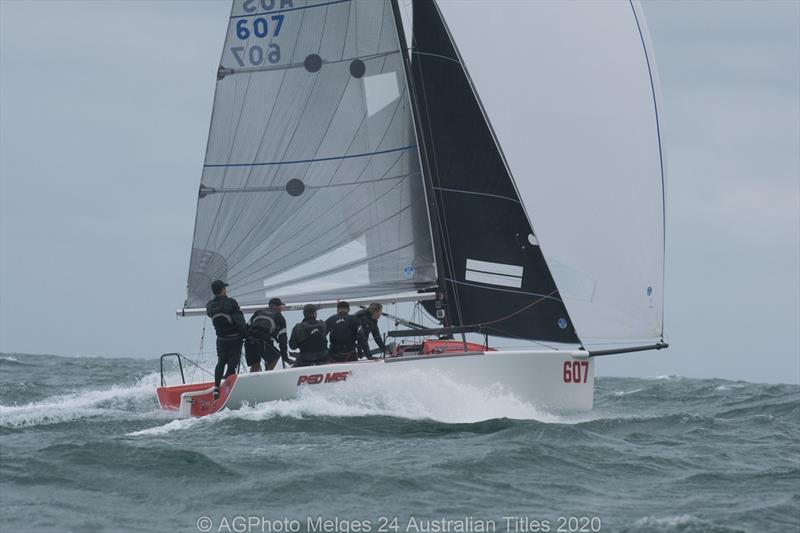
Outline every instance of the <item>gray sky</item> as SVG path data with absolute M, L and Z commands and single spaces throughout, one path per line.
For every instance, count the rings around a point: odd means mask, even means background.
M 53 2 L 0 0 L 0 350 L 5 352 L 154 357 L 165 351 L 196 351 L 203 319 L 174 319 L 174 309 L 183 302 L 197 191 L 208 129 L 215 78 L 230 4 L 226 1 Z M 800 2 L 791 1 L 644 2 L 663 92 L 664 139 L 667 162 L 668 223 L 666 329 L 669 351 L 603 358 L 598 371 L 606 375 L 680 375 L 797 383 L 800 373 Z

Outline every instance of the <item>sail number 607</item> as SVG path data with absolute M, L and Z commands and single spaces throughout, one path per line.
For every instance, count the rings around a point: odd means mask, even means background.
M 235 27 L 237 37 L 241 40 L 246 40 L 252 36 L 259 38 L 264 38 L 268 36 L 271 28 L 273 36 L 276 37 L 280 34 L 284 19 L 284 14 L 270 16 L 270 20 L 263 17 L 256 18 L 252 20 L 246 19 L 241 19 L 237 22 Z
M 563 364 L 563 383 L 588 383 L 589 365 L 589 361 L 565 361 Z
M 251 45 L 245 54 L 245 46 L 231 47 L 230 49 L 239 66 L 241 67 L 250 66 L 260 66 L 268 62 L 274 64 L 279 62 L 281 57 L 281 52 L 280 48 L 277 44 L 272 43 L 265 49 L 258 45 Z

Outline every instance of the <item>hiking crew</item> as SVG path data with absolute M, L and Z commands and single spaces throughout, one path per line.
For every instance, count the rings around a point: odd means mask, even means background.
M 243 340 L 247 327 L 243 314 L 236 300 L 227 296 L 227 284 L 220 280 L 216 280 L 210 285 L 214 296 L 206 305 L 207 316 L 211 318 L 217 335 L 216 345 L 218 361 L 215 368 L 213 398 L 218 399 L 220 395 L 219 388 L 222 379 L 236 373 L 240 362 Z
M 377 321 L 381 318 L 383 306 L 379 303 L 371 303 L 368 307 L 357 312 L 354 317 L 358 325 L 357 346 L 359 356 L 363 356 L 369 359 L 374 359 L 370 353 L 368 337 L 371 333 L 376 344 L 382 353 L 386 353 L 386 346 L 381 337 Z
M 325 322 L 317 320 L 317 307 L 312 304 L 306 304 L 303 309 L 304 320 L 294 326 L 289 342 L 290 348 L 300 350 L 293 365 L 297 367 L 323 364 L 328 362 L 328 358 Z
M 261 371 L 261 359 L 265 361 L 265 370 L 272 370 L 280 358 L 285 363 L 291 364 L 291 360 L 288 356 L 286 327 L 286 321 L 281 312 L 284 304 L 279 298 L 271 298 L 268 309 L 261 309 L 255 312 L 251 317 L 244 346 L 246 360 L 251 373 Z M 275 346 L 274 341 L 278 341 L 279 349 Z
M 356 343 L 358 339 L 358 324 L 353 315 L 349 314 L 350 307 L 348 303 L 344 301 L 340 301 L 337 305 L 337 314 L 331 316 L 325 321 L 330 343 L 329 355 L 332 362 L 356 361 L 358 358 L 356 350 Z

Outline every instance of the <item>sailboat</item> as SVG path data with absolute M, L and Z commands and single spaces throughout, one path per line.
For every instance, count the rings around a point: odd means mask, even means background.
M 161 406 L 191 417 L 243 405 L 294 397 L 305 388 L 323 388 L 384 373 L 423 371 L 477 387 L 498 387 L 551 413 L 592 410 L 597 356 L 666 348 L 663 325 L 665 200 L 658 83 L 643 12 L 638 2 L 557 1 L 437 4 L 436 0 L 413 0 L 409 6 L 394 0 L 234 0 L 217 79 L 207 150 L 199 189 L 186 299 L 178 316 L 204 316 L 212 279 L 224 279 L 245 313 L 265 307 L 269 298 L 280 297 L 292 311 L 310 302 L 325 310 L 343 299 L 355 305 L 377 302 L 421 306 L 437 325 L 429 327 L 398 319 L 405 327 L 387 334 L 398 341 L 392 353 L 381 359 L 232 375 L 223 382 L 219 399 L 212 399 L 212 383 L 165 384 L 156 390 Z M 491 347 L 492 341 L 510 339 L 522 348 Z M 454 33 L 444 19 L 443 8 L 453 13 Z M 467 60 L 478 67 L 474 79 L 467 70 Z

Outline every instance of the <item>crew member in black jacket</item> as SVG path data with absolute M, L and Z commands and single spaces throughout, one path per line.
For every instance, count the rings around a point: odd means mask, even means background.
M 326 327 L 328 332 L 330 344 L 330 358 L 333 362 L 356 361 L 358 358 L 356 351 L 356 343 L 358 339 L 358 324 L 353 315 L 349 315 L 350 305 L 345 301 L 340 301 L 337 305 L 337 313 L 326 320 Z
M 300 367 L 328 363 L 328 358 L 325 322 L 317 320 L 317 307 L 312 304 L 306 304 L 303 309 L 304 320 L 294 326 L 289 342 L 290 348 L 299 350 L 299 354 L 296 358 L 293 366 Z
M 215 369 L 215 384 L 213 394 L 214 400 L 219 398 L 219 387 L 222 379 L 236 373 L 240 360 L 243 340 L 247 327 L 243 314 L 236 300 L 227 296 L 227 284 L 220 280 L 214 280 L 210 286 L 215 297 L 206 304 L 207 314 L 212 320 L 217 336 L 216 346 L 218 359 Z
M 380 334 L 378 322 L 382 314 L 382 305 L 379 303 L 371 303 L 368 307 L 357 312 L 354 317 L 358 325 L 358 339 L 357 343 L 359 356 L 364 356 L 370 359 L 374 359 L 370 353 L 368 336 L 371 334 L 382 354 L 386 352 L 386 347 Z
M 272 370 L 280 358 L 286 363 L 291 364 L 291 360 L 288 356 L 286 325 L 286 321 L 281 312 L 284 304 L 279 298 L 271 298 L 268 309 L 261 309 L 255 312 L 251 317 L 245 342 L 245 356 L 251 372 L 261 371 L 261 359 L 265 360 L 265 370 Z M 274 341 L 278 341 L 279 349 L 274 345 Z

